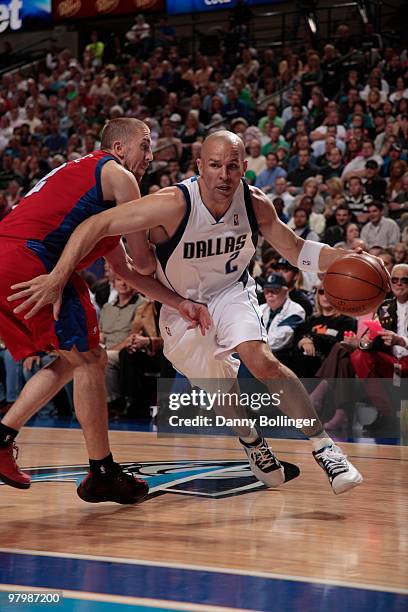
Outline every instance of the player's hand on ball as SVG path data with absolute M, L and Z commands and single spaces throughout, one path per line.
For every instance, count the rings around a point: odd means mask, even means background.
M 199 327 L 202 335 L 204 336 L 206 332 L 211 326 L 212 322 L 207 306 L 188 300 L 184 300 L 178 305 L 178 310 L 183 319 L 191 323 L 188 329 L 192 329 Z
M 24 319 L 29 319 L 39 312 L 45 306 L 49 304 L 53 304 L 53 315 L 55 320 L 58 320 L 62 299 L 62 288 L 51 275 L 42 275 L 30 280 L 10 286 L 12 290 L 17 290 L 17 292 L 7 297 L 7 301 L 25 300 L 15 308 L 13 312 L 17 314 L 31 308 L 24 316 Z

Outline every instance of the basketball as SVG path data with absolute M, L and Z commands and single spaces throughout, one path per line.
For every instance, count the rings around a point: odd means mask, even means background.
M 385 298 L 390 289 L 388 276 L 386 272 L 376 259 L 368 254 L 353 254 L 345 256 L 333 263 L 328 269 L 323 282 L 324 291 L 329 302 L 342 313 L 357 316 L 373 312 Z

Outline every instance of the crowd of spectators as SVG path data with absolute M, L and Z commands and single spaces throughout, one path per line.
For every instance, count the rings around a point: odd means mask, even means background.
M 0 87 L 0 219 L 4 217 L 41 178 L 66 160 L 74 160 L 98 148 L 100 131 L 107 119 L 125 116 L 141 119 L 150 127 L 155 158 L 142 183 L 142 193 L 151 193 L 194 175 L 204 137 L 217 129 L 230 129 L 244 140 L 248 162 L 245 180 L 263 190 L 273 202 L 280 218 L 301 237 L 352 250 L 362 248 L 382 258 L 390 273 L 395 265 L 407 263 L 408 239 L 408 52 L 406 46 L 386 47 L 370 25 L 360 37 L 354 37 L 346 25 L 339 25 L 331 44 L 319 45 L 306 44 L 299 54 L 284 46 L 277 50 L 252 48 L 243 36 L 234 47 L 222 45 L 214 56 L 180 54 L 176 32 L 163 17 L 154 28 L 139 14 L 133 26 L 122 37 L 118 32 L 103 41 L 94 31 L 79 58 L 66 49 L 50 51 L 43 66 L 29 77 L 18 71 L 2 75 Z M 315 376 L 318 369 L 317 357 L 326 355 L 334 342 L 344 341 L 344 331 L 357 331 L 357 322 L 340 316 L 326 305 L 318 277 L 312 274 L 301 274 L 264 242 L 259 248 L 252 269 L 266 295 L 260 290 L 268 331 L 282 324 L 272 323 L 277 310 L 280 314 L 286 299 L 293 299 L 301 308 L 287 305 L 293 333 L 281 334 L 285 346 L 275 346 L 277 334 L 270 334 L 273 350 L 294 349 L 298 352 L 297 374 Z M 126 361 L 127 372 L 132 366 L 157 374 L 160 349 L 154 305 L 149 304 L 150 332 L 144 327 L 135 331 L 133 316 L 112 345 L 130 354 L 143 350 L 152 360 Z M 108 276 L 98 280 L 91 273 L 86 277 L 106 320 L 106 302 L 121 308 L 121 299 Z M 119 355 L 111 359 L 111 401 L 129 398 L 126 379 L 120 388 L 118 375 Z M 129 299 L 134 311 L 140 298 L 133 293 Z M 334 326 L 327 325 L 327 317 L 336 320 Z M 285 279 L 281 287 L 275 275 Z M 100 267 L 91 271 L 100 277 Z M 330 331 L 330 339 L 320 337 Z

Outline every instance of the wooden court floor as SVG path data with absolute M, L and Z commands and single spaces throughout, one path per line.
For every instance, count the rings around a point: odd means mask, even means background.
M 84 570 L 71 564 L 94 560 L 114 566 L 116 560 L 121 566 L 123 585 L 127 584 L 126 569 L 142 565 L 162 571 L 181 568 L 214 576 L 214 590 L 217 575 L 227 576 L 224 590 L 240 588 L 251 577 L 320 587 L 351 587 L 385 595 L 403 593 L 408 581 L 408 447 L 354 443 L 341 445 L 366 479 L 363 485 L 342 496 L 334 496 L 324 475 L 312 458 L 309 442 L 297 440 L 274 440 L 272 445 L 281 459 L 299 464 L 301 475 L 278 490 L 268 490 L 258 486 L 248 471 L 245 456 L 234 437 L 194 437 L 162 438 L 151 432 L 113 431 L 110 435 L 115 458 L 148 477 L 152 493 L 141 505 L 128 507 L 111 504 L 87 505 L 76 496 L 75 487 L 86 471 L 87 458 L 81 432 L 73 429 L 25 428 L 19 438 L 22 466 L 39 469 L 33 472 L 34 482 L 29 490 L 22 491 L 0 486 L 0 584 L 55 588 L 94 593 L 104 592 L 99 583 L 84 578 Z M 242 606 L 242 598 L 231 603 L 226 596 L 211 597 L 212 580 L 207 581 L 207 598 L 188 593 L 189 578 L 179 584 L 180 600 L 191 607 L 164 607 L 159 609 L 216 610 L 226 609 L 285 610 L 284 606 L 274 607 L 273 588 L 263 603 L 253 599 Z M 45 561 L 69 559 L 76 577 L 68 584 L 65 579 L 70 569 L 62 568 L 60 576 L 51 583 Z M 161 598 L 143 580 L 136 594 L 124 586 L 116 593 L 158 602 Z M 382 610 L 401 610 L 399 598 Z M 329 609 L 308 607 L 307 592 L 304 605 L 287 610 Z M 41 564 L 43 575 L 30 582 L 30 571 L 34 575 Z M 183 579 L 167 575 L 166 583 Z M 176 602 L 178 598 L 164 595 L 164 600 Z M 354 609 L 377 609 L 368 604 Z M 133 609 L 151 609 L 135 603 Z M 255 583 L 245 588 L 259 590 Z

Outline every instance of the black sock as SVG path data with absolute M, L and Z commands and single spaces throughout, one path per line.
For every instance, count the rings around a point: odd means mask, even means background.
M 100 460 L 89 460 L 90 468 L 91 473 L 98 476 L 112 476 L 120 471 L 120 466 L 112 460 L 113 458 L 111 452 L 108 456 Z
M 0 448 L 5 448 L 12 442 L 13 442 L 19 432 L 16 430 L 7 426 L 2 423 L 0 423 Z

